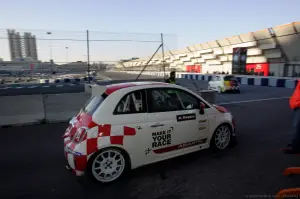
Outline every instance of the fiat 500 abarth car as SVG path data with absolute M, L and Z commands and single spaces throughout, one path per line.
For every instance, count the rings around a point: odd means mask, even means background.
M 78 176 L 83 176 L 94 179 L 103 183 L 107 183 L 112 182 L 118 179 L 127 171 L 141 166 L 209 148 L 216 150 L 223 150 L 236 141 L 235 124 L 232 114 L 222 107 L 208 103 L 198 95 L 190 90 L 180 86 L 176 85 L 158 82 L 132 82 L 128 83 L 114 84 L 103 87 L 102 91 L 92 97 L 80 111 L 79 113 L 70 120 L 70 124 L 63 136 L 64 142 L 64 150 L 67 161 L 66 167 L 71 171 Z
M 219 92 L 220 93 L 227 92 L 232 91 L 230 92 L 240 93 L 240 88 L 239 83 L 236 77 L 232 75 L 216 75 L 218 76 L 214 76 L 211 81 L 209 81 L 208 85 L 208 89 L 214 90 Z

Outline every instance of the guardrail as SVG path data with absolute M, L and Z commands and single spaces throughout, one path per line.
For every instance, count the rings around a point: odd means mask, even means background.
M 296 84 L 298 80 L 297 78 L 281 77 L 273 77 L 253 76 L 239 75 L 235 75 L 240 83 L 243 85 L 247 85 L 266 86 L 274 87 L 289 88 L 295 88 Z M 205 81 L 210 81 L 213 77 L 218 75 L 212 74 L 201 74 L 189 73 L 177 72 L 176 75 L 177 78 L 190 79 Z M 144 72 L 143 74 L 145 75 L 158 76 L 164 76 L 164 72 Z M 138 71 L 123 71 L 123 72 L 131 74 L 137 74 L 140 72 Z M 166 73 L 166 77 L 170 75 Z

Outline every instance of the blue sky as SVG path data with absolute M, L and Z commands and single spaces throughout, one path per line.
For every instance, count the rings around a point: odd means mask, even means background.
M 85 40 L 85 31 L 90 29 L 90 38 L 96 40 L 114 39 L 127 40 L 139 40 L 156 41 L 160 39 L 160 33 L 164 33 L 164 37 L 166 45 L 166 50 L 178 49 L 186 46 L 249 32 L 296 21 L 300 21 L 300 0 L 250 0 L 246 1 L 230 0 L 187 0 L 183 1 L 177 0 L 114 0 L 110 1 L 98 0 L 25 0 L 1 2 L 0 23 L 0 57 L 9 60 L 8 45 L 6 38 L 6 28 L 12 28 L 21 32 L 30 31 L 40 39 L 47 39 L 46 31 L 52 31 L 51 39 L 66 39 Z M 113 61 L 124 58 L 149 56 L 158 48 L 159 43 L 149 42 L 145 43 L 129 42 L 107 42 L 91 41 L 90 46 L 91 61 Z M 38 40 L 38 55 L 41 60 L 48 60 L 50 56 L 48 45 L 52 46 L 54 60 L 60 62 L 82 60 L 86 60 L 86 43 L 82 41 L 54 41 Z M 109 34 L 104 32 L 118 32 L 118 34 Z M 148 33 L 146 34 L 128 34 L 130 33 Z M 68 46 L 69 50 L 64 49 Z

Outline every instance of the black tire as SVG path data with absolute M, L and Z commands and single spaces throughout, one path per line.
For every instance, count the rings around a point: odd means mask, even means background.
M 240 93 L 240 90 L 237 90 L 236 93 Z
M 213 151 L 221 151 L 226 149 L 230 147 L 232 139 L 233 139 L 232 133 L 233 133 L 231 126 L 228 124 L 222 124 L 218 126 L 215 131 L 211 139 L 210 143 L 210 147 L 212 150 Z M 224 148 L 220 148 L 216 143 L 216 139 L 219 129 L 221 129 L 222 128 L 226 128 L 229 132 L 229 140 L 227 144 L 226 142 L 226 146 Z
M 88 161 L 87 166 L 85 170 L 85 176 L 88 181 L 93 182 L 100 183 L 104 185 L 110 184 L 120 180 L 120 179 L 126 175 L 131 168 L 129 154 L 128 156 L 127 152 L 122 149 L 114 147 L 110 147 L 108 148 L 102 149 L 93 154 Z M 93 171 L 93 164 L 95 160 L 99 155 L 100 154 L 102 154 L 109 150 L 113 150 L 121 154 L 122 154 L 123 157 L 125 161 L 125 166 L 121 174 L 115 179 L 111 181 L 107 182 L 101 181 L 94 176 Z

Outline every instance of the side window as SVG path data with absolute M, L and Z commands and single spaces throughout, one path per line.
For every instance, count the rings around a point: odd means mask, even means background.
M 184 108 L 182 102 L 181 102 L 176 89 L 163 88 L 160 88 L 156 89 L 149 89 L 147 94 L 148 98 L 148 103 L 149 107 L 148 111 L 151 112 L 166 112 L 173 111 L 184 110 Z
M 161 112 L 176 111 L 185 110 L 200 109 L 200 104 L 201 100 L 195 96 L 185 91 L 180 89 L 175 89 L 163 88 L 161 89 L 152 89 L 148 90 L 147 97 L 148 95 L 148 104 L 149 106 L 148 111 L 151 112 Z M 210 107 L 205 104 L 206 108 Z
M 146 111 L 146 102 L 145 91 L 143 90 L 139 90 L 137 91 L 131 92 L 125 95 L 118 104 L 115 109 L 114 114 L 126 114 L 145 113 Z
M 221 80 L 220 76 L 216 76 L 215 78 L 217 79 L 214 81 L 220 81 Z
M 196 109 L 200 109 L 200 102 L 199 102 L 200 100 L 194 96 L 193 96 L 190 94 L 182 90 L 178 90 L 178 92 L 177 93 L 183 105 L 185 110 Z

